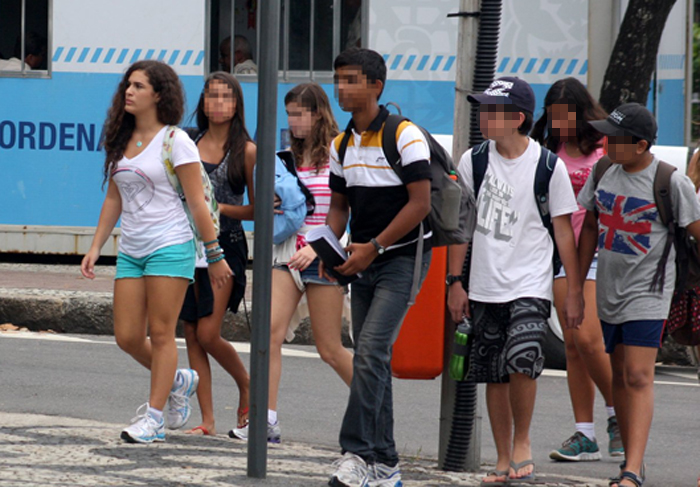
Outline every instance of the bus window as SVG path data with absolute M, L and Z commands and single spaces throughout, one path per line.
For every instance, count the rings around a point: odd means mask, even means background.
M 281 0 L 279 67 L 282 80 L 305 80 L 331 76 L 333 59 L 339 52 L 351 46 L 363 46 L 363 0 Z M 260 41 L 259 36 L 258 5 L 260 0 L 209 0 L 210 16 L 209 44 L 210 48 L 209 71 L 222 70 L 231 72 L 243 81 L 257 79 L 257 52 Z
M 7 77 L 48 77 L 50 64 L 48 44 L 49 32 L 49 0 L 1 0 L 0 5 L 0 76 Z

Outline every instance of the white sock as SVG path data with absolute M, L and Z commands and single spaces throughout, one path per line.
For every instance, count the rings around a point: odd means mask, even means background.
M 606 406 L 606 409 L 608 417 L 609 418 L 616 416 L 614 406 Z
M 595 431 L 595 427 L 594 423 L 590 422 L 586 422 L 580 423 L 576 422 L 575 425 L 577 431 L 580 432 L 593 441 L 596 441 Z
M 163 412 L 160 410 L 154 408 L 149 405 L 147 410 L 147 414 L 149 415 L 157 421 L 160 422 L 163 418 Z
M 277 411 L 272 410 L 268 409 L 268 423 L 272 425 L 276 424 L 278 419 L 277 416 Z

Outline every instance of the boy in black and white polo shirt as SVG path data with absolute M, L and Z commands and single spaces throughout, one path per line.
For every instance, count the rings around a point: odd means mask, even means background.
M 355 349 L 353 375 L 349 400 L 340 434 L 343 456 L 328 485 L 343 487 L 385 486 L 390 487 L 402 484 L 393 434 L 391 351 L 408 308 L 414 275 L 419 227 L 430 211 L 430 187 L 429 148 L 420 130 L 409 122 L 402 123 L 397 130 L 396 141 L 402 167 L 402 179 L 390 166 L 382 150 L 382 130 L 389 112 L 377 103 L 386 81 L 386 65 L 380 54 L 366 49 L 352 48 L 338 55 L 334 63 L 336 91 L 341 108 L 353 114 L 347 129 L 332 142 L 330 184 L 332 195 L 327 222 L 339 237 L 344 232 L 349 216 L 352 241 L 349 260 L 336 270 L 348 276 L 362 271 L 362 277 L 352 283 L 352 312 Z M 425 227 L 420 283 L 425 278 L 431 259 L 429 228 Z M 342 161 L 337 154 L 346 135 L 349 141 Z

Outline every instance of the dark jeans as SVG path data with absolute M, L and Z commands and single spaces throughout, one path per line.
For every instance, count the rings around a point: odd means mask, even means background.
M 396 465 L 398 458 L 393 435 L 393 412 L 391 363 L 392 349 L 407 311 L 410 292 L 412 286 L 415 256 L 396 256 L 383 262 L 371 264 L 363 273 L 363 277 L 353 282 L 351 286 L 352 314 L 354 343 L 353 376 L 348 404 L 340 432 L 340 443 L 343 453 L 348 451 L 361 457 L 369 463 L 379 462 L 392 466 Z M 420 281 L 422 285 L 430 264 L 431 255 L 429 251 L 423 254 Z

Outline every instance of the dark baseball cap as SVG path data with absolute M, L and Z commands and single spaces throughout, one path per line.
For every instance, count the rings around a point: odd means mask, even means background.
M 633 136 L 649 142 L 653 144 L 656 140 L 658 127 L 655 119 L 652 113 L 642 105 L 635 103 L 628 103 L 620 106 L 610 113 L 606 120 L 593 121 L 589 122 L 597 131 L 605 135 L 612 136 Z
M 512 104 L 521 110 L 534 113 L 536 104 L 534 92 L 527 82 L 517 77 L 502 77 L 493 81 L 489 87 L 482 94 L 468 95 L 467 98 L 471 103 L 488 104 Z

